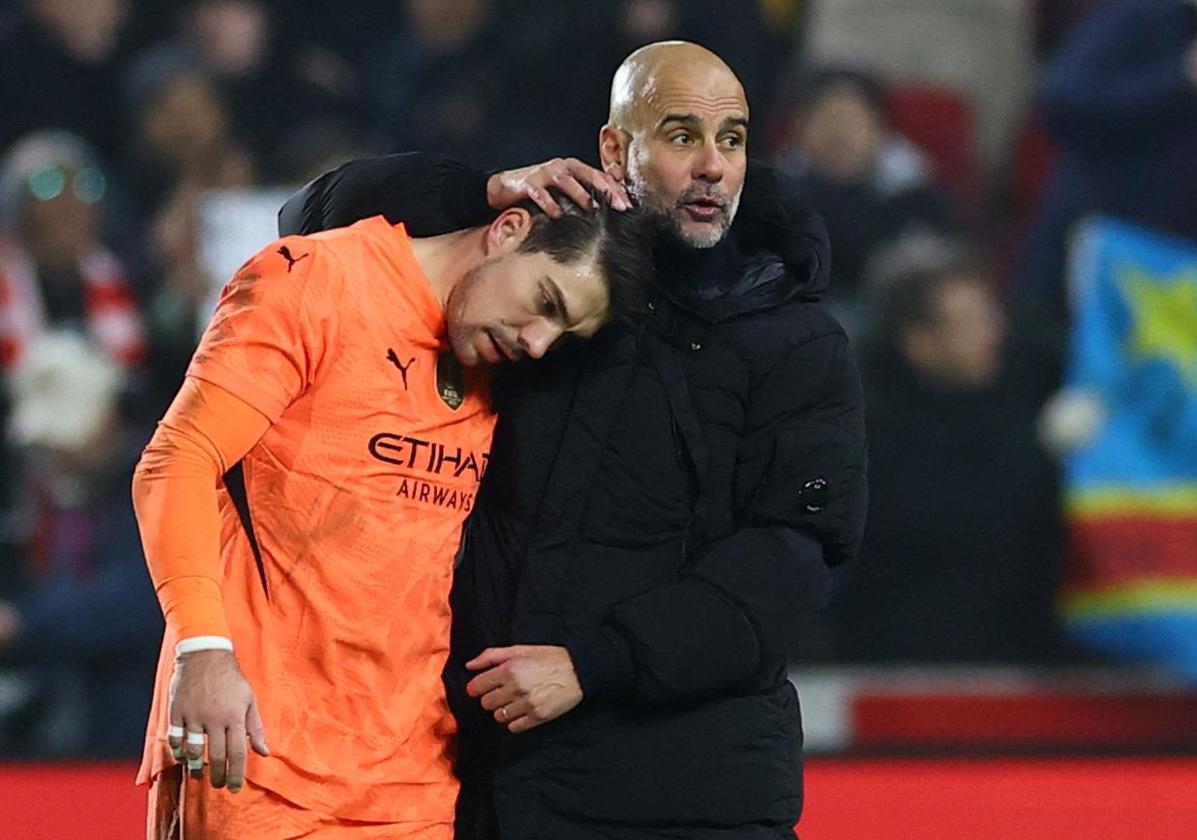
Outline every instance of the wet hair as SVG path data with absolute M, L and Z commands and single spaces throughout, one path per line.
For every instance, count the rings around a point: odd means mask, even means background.
M 616 211 L 610 207 L 602 194 L 592 191 L 592 208 L 583 208 L 556 191 L 552 194 L 565 213 L 559 218 L 551 218 L 530 201 L 519 204 L 533 216 L 531 229 L 517 250 L 522 253 L 546 253 L 557 263 L 566 265 L 593 258 L 608 289 L 610 315 L 613 320 L 635 320 L 646 312 L 655 278 L 653 252 L 656 224 L 641 210 Z

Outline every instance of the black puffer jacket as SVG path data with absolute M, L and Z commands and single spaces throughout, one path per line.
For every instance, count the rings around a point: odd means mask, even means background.
M 825 287 L 828 261 L 821 221 L 803 209 L 770 170 L 752 169 L 733 238 L 702 253 L 662 247 L 658 262 L 661 288 L 646 324 L 608 329 L 593 341 L 496 375 L 498 428 L 455 585 L 453 656 L 445 679 L 462 727 L 463 816 L 459 837 L 492 836 L 485 823 L 496 818 L 505 840 L 678 837 L 785 837 L 801 810 L 801 731 L 797 695 L 786 679 L 786 651 L 825 593 L 826 567 L 851 558 L 860 541 L 865 505 L 863 405 L 856 370 L 841 328 L 816 302 Z M 284 229 L 306 232 L 379 212 L 413 222 L 416 234 L 477 224 L 487 217 L 481 175 L 424 156 L 398 156 L 347 166 L 315 182 L 283 209 Z M 587 696 L 564 718 L 520 736 L 508 736 L 463 693 L 463 662 L 486 646 L 515 643 L 559 644 L 569 648 Z

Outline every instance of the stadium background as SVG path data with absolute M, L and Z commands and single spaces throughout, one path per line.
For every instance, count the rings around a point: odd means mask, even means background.
M 254 0 L 0 0 L 0 422 L 0 836 L 126 838 L 140 830 L 141 793 L 130 785 L 160 626 L 127 503 L 130 466 L 176 386 L 215 291 L 235 266 L 271 236 L 274 210 L 290 189 L 351 156 L 422 147 L 493 169 L 568 154 L 591 160 L 612 70 L 634 46 L 677 36 L 714 48 L 743 78 L 753 110 L 752 154 L 796 174 L 828 218 L 836 258 L 832 304 L 857 341 L 869 396 L 873 508 L 862 558 L 839 575 L 832 604 L 792 651 L 810 752 L 804 838 L 1197 837 L 1197 400 L 1197 8 L 1184 0 L 368 0 L 337 4 Z M 1129 260 L 1165 304 L 1086 310 L 1087 289 L 1116 288 Z M 1088 385 L 1092 369 L 1119 369 L 1120 389 Z M 1106 262 L 1074 259 L 1077 233 Z M 909 304 L 932 287 L 930 311 Z

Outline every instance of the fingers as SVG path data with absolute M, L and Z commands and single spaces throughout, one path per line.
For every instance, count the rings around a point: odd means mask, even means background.
M 193 779 L 203 779 L 203 759 L 206 737 L 202 728 L 197 728 L 197 724 L 185 722 L 184 726 L 186 733 L 183 745 L 183 751 L 189 773 Z
M 496 668 L 488 670 L 469 681 L 466 687 L 467 695 L 471 697 L 481 697 L 504 684 L 506 676 Z
M 530 714 L 526 714 L 516 717 L 510 715 L 510 721 L 507 725 L 507 729 L 514 734 L 519 734 L 530 730 L 548 721 Z
M 576 176 L 568 171 L 552 175 L 552 186 L 561 193 L 582 208 L 590 208 L 593 203 L 590 192 Z
M 238 793 L 243 785 L 247 758 L 247 730 L 241 726 L 228 728 L 227 735 L 227 770 L 224 781 L 230 793 Z M 210 757 L 212 757 L 212 751 L 210 747 Z
M 210 732 L 208 736 L 208 756 L 210 781 L 214 788 L 227 787 L 231 793 L 239 792 L 244 782 L 247 753 L 247 732 L 243 726 L 235 726 L 224 730 Z
M 551 218 L 559 218 L 565 213 L 548 190 L 534 187 L 528 187 L 528 197 Z
M 503 725 L 513 734 L 519 734 L 530 730 L 546 723 L 549 719 L 536 713 L 530 702 L 520 700 L 495 709 L 493 716 L 496 721 Z
M 496 721 L 509 728 L 516 722 L 529 715 L 533 709 L 528 701 L 519 699 L 497 706 L 493 711 L 493 716 Z
M 171 750 L 172 754 L 176 761 L 181 761 L 183 758 L 183 742 L 185 735 L 185 730 L 183 726 L 181 717 L 176 718 L 172 713 L 167 733 L 167 740 Z
M 609 189 L 604 191 L 607 196 L 610 203 L 616 210 L 623 211 L 631 209 L 632 205 L 630 197 L 624 185 L 620 182 L 603 172 L 604 177 L 610 184 Z
M 630 208 L 630 201 L 623 185 L 604 171 L 590 166 L 576 159 L 570 158 L 565 161 L 566 168 L 574 184 L 587 184 L 605 195 L 609 204 L 616 210 L 624 211 Z M 589 194 L 582 206 L 590 207 Z M 573 191 L 566 191 L 573 198 Z
M 212 788 L 221 788 L 225 785 L 226 775 L 226 729 L 214 729 L 209 734 L 208 743 L 209 776 Z
M 502 685 L 484 694 L 480 701 L 480 705 L 487 711 L 493 711 L 516 701 L 520 695 L 516 688 L 506 685 Z
M 227 787 L 233 793 L 239 792 L 244 783 L 247 760 L 247 741 L 251 742 L 254 750 L 264 757 L 269 755 L 260 718 L 254 705 L 247 713 L 247 726 L 238 725 L 223 729 L 210 729 L 207 733 L 185 728 L 180 754 L 187 764 L 188 771 L 192 778 L 202 779 L 205 747 L 207 751 L 210 781 L 214 788 Z
M 555 191 L 583 208 L 590 208 L 593 204 L 591 189 L 602 192 L 610 205 L 617 210 L 628 210 L 631 206 L 626 190 L 619 181 L 604 171 L 590 166 L 574 158 L 562 159 L 558 158 L 521 169 L 497 173 L 489 178 L 487 184 L 488 203 L 495 209 L 504 209 L 525 198 L 530 199 L 551 218 L 559 218 L 565 213 L 550 189 Z
M 255 699 L 250 705 L 246 715 L 246 728 L 253 750 L 262 757 L 268 757 L 270 753 L 263 725 Z
M 479 671 L 488 669 L 507 661 L 519 655 L 521 649 L 520 645 L 503 648 L 488 648 L 483 651 L 475 658 L 467 662 L 465 666 L 468 670 Z

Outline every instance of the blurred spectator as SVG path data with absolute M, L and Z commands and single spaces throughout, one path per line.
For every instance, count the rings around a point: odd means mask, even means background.
M 128 374 L 136 373 L 145 355 L 143 328 L 122 263 L 108 250 L 101 234 L 102 215 L 109 182 L 94 150 L 78 137 L 62 132 L 44 130 L 21 139 L 0 163 L 0 429 L 6 424 L 9 408 L 8 384 L 12 372 L 30 357 L 32 346 L 51 330 L 72 329 L 87 336 Z M 0 598 L 12 589 L 28 524 L 22 508 L 21 458 L 5 438 L 0 437 Z
M 946 195 L 931 183 L 928 163 L 918 149 L 888 128 L 884 90 L 874 78 L 848 69 L 828 68 L 814 72 L 800 89 L 791 122 L 792 145 L 782 154 L 781 163 L 797 175 L 810 202 L 823 216 L 829 231 L 833 253 L 831 295 L 850 331 L 859 318 L 863 269 L 872 257 L 902 236 L 918 231 L 947 231 L 955 227 L 951 205 Z
M 1065 277 L 1068 241 L 1075 223 L 1087 214 L 1104 214 L 1197 241 L 1197 5 L 1189 0 L 1100 0 L 1072 31 L 1044 72 L 1038 100 L 1047 129 L 1062 150 L 1028 243 L 1022 277 L 1028 308 L 1040 309 L 1057 328 L 1060 353 L 1069 316 Z
M 794 34 L 797 30 L 797 10 L 785 8 L 791 4 L 784 0 L 742 0 L 730 3 L 726 0 L 688 0 L 679 4 L 685 11 L 684 28 L 667 37 L 682 38 L 698 42 L 720 55 L 733 68 L 745 87 L 756 125 L 764 125 L 763 117 L 769 112 L 776 95 L 781 74 L 778 70 L 794 50 Z M 789 17 L 789 29 L 785 29 L 780 19 Z
M 24 544 L 28 587 L 16 597 L 0 601 L 0 662 L 25 666 L 35 688 L 29 706 L 34 721 L 24 720 L 18 745 L 15 733 L 7 732 L 8 750 L 76 757 L 135 755 L 148 711 L 146 688 L 151 684 L 162 623 L 144 562 L 127 492 L 128 478 L 136 451 L 135 439 L 126 433 L 119 411 L 122 371 L 87 339 L 71 331 L 43 334 L 33 343 L 11 377 L 14 405 L 7 431 L 29 464 L 24 497 L 31 510 L 34 529 Z
M 3 104 L 3 118 L 0 122 L 0 148 L 6 147 L 18 137 L 36 129 L 59 126 L 87 138 L 110 158 L 118 152 L 122 138 L 119 124 L 111 118 L 116 109 L 123 36 L 130 9 L 127 0 L 24 0 L 20 13 L 0 35 L 0 54 L 4 55 L 5 69 L 0 75 L 0 100 Z
M 393 33 L 403 26 L 403 0 L 355 0 L 351 3 L 333 4 L 322 2 L 302 3 L 302 14 L 296 14 L 297 4 L 292 0 L 267 0 L 279 28 L 285 27 L 285 38 L 295 37 L 306 43 L 321 44 L 335 54 L 349 59 L 354 72 L 360 71 L 362 63 L 363 35 L 369 36 L 379 33 Z M 545 5 L 545 0 L 541 0 L 535 5 Z M 529 0 L 518 0 L 523 4 L 529 4 Z M 555 5 L 558 0 L 551 0 L 550 5 Z
M 131 67 L 124 84 L 125 109 L 130 132 L 121 173 L 143 217 L 151 218 L 184 181 L 212 187 L 228 183 L 244 184 L 252 180 L 255 166 L 249 153 L 236 137 L 234 120 L 213 78 L 188 51 L 170 45 L 145 52 Z
M 375 125 L 388 149 L 428 149 L 487 166 L 513 165 L 562 153 L 562 139 L 576 135 L 553 111 L 543 108 L 541 97 L 532 94 L 555 70 L 532 60 L 552 39 L 538 25 L 527 26 L 528 13 L 509 18 L 498 13 L 493 0 L 405 0 L 406 26 L 401 33 L 386 40 L 371 60 L 367 88 Z M 560 59 L 566 67 L 574 60 L 571 56 Z
M 1035 661 L 1053 654 L 1052 599 L 1059 551 L 1055 481 L 1049 459 L 1036 447 L 1034 426 L 1038 388 L 1033 372 L 1014 365 L 1002 307 L 988 281 L 986 264 L 958 244 L 934 238 L 904 240 L 880 260 L 873 273 L 876 286 L 874 330 L 862 364 L 869 415 L 870 516 L 858 564 L 849 569 L 833 606 L 838 650 L 848 659 L 879 661 Z
M 768 113 L 775 91 L 778 67 L 793 47 L 786 24 L 792 25 L 797 12 L 778 7 L 777 31 L 767 23 L 766 9 L 780 6 L 775 0 L 613 0 L 597 3 L 587 0 L 540 0 L 495 0 L 496 15 L 502 18 L 501 33 L 508 81 L 519 85 L 525 111 L 550 116 L 543 151 L 550 155 L 571 155 L 593 161 L 597 140 L 594 127 L 606 121 L 609 91 L 605 82 L 623 59 L 634 50 L 652 41 L 679 39 L 697 42 L 719 54 L 734 70 L 744 85 L 754 115 Z M 576 39 L 579 32 L 585 32 L 585 49 L 572 51 L 564 61 L 559 46 Z
M 824 63 L 843 63 L 869 68 L 894 86 L 930 85 L 959 91 L 970 101 L 979 117 L 978 151 L 989 172 L 1001 172 L 1007 160 L 1015 136 L 1023 125 L 1033 83 L 1034 7 L 1025 0 L 823 0 L 810 5 L 808 60 Z
M 358 115 L 361 80 L 352 65 L 333 51 L 315 44 L 302 35 L 299 27 L 287 28 L 284 21 L 262 0 L 193 0 L 183 11 L 180 46 L 186 47 L 219 89 L 228 106 L 240 138 L 248 144 L 265 179 L 278 180 L 284 175 L 277 152 L 294 132 L 307 124 L 332 118 L 347 120 Z
M 197 338 L 196 308 L 211 290 L 211 282 L 200 263 L 197 221 L 200 203 L 208 190 L 254 186 L 257 178 L 253 158 L 234 135 L 233 120 L 213 79 L 187 51 L 169 46 L 156 48 L 140 57 L 130 70 L 125 90 L 129 121 L 133 129 L 122 173 L 139 205 L 145 250 L 156 282 L 146 291 L 151 350 L 150 358 L 155 407 L 176 390 Z
M 223 180 L 206 182 L 197 178 L 185 178 L 178 183 L 168 200 L 151 221 L 147 231 L 153 264 L 158 267 L 158 283 L 148 300 L 147 315 L 151 351 L 150 366 L 153 412 L 163 409 L 180 383 L 198 339 L 198 309 L 212 293 L 216 279 L 210 276 L 201 258 L 200 227 L 199 216 L 203 200 L 208 190 L 219 187 L 248 187 L 252 185 L 251 176 L 247 173 L 235 177 L 228 175 Z
M 597 138 L 595 126 L 605 123 L 609 102 L 609 80 L 614 69 L 634 49 L 654 39 L 677 37 L 682 14 L 678 0 L 609 0 L 597 4 L 591 0 L 561 0 L 533 2 L 526 0 L 490 0 L 496 21 L 494 39 L 506 57 L 499 70 L 510 87 L 516 120 L 536 119 L 541 124 L 508 129 L 520 133 L 530 129 L 547 132 L 539 138 L 524 138 L 525 147 L 513 150 L 501 164 L 525 163 L 537 156 L 573 156 L 588 161 L 596 160 Z M 570 50 L 566 58 L 559 47 L 585 33 L 585 49 Z M 525 37 L 530 31 L 538 35 L 534 38 Z
M 0 169 L 0 372 L 10 371 L 23 358 L 32 342 L 51 328 L 71 327 L 90 337 L 111 359 L 128 371 L 143 362 L 145 352 L 143 328 L 123 265 L 106 247 L 101 235 L 102 205 L 107 189 L 107 176 L 95 152 L 81 139 L 61 131 L 40 131 L 21 140 L 9 152 Z
M 278 159 L 279 170 L 284 184 L 304 184 L 352 159 L 364 157 L 370 153 L 365 140 L 348 123 L 332 120 L 308 123 L 295 129 L 288 137 L 279 150 Z
M 22 519 L 24 513 L 20 508 L 20 483 L 16 478 L 19 474 L 19 457 L 6 440 L 0 439 L 0 599 L 8 597 L 17 589 L 22 576 L 21 571 L 22 567 L 20 545 L 27 529 Z M 0 429 L 11 411 L 7 385 L 0 385 Z
M 776 36 L 766 23 L 764 4 L 755 0 L 660 0 L 617 0 L 608 4 L 597 4 L 602 15 L 611 22 L 598 32 L 606 31 L 612 40 L 606 66 L 598 70 L 606 75 L 632 51 L 649 42 L 678 39 L 695 41 L 717 53 L 733 68 L 743 84 L 752 107 L 763 111 L 771 100 L 776 77 L 775 69 L 793 46 L 784 38 Z M 728 23 L 734 15 L 734 26 Z

